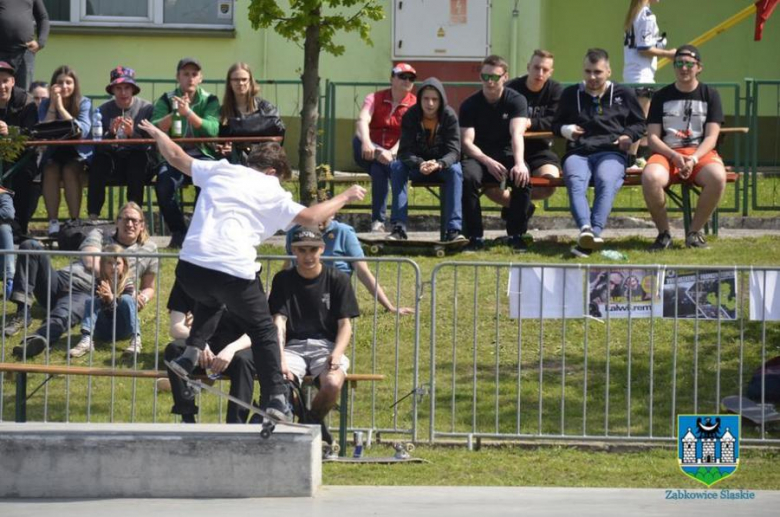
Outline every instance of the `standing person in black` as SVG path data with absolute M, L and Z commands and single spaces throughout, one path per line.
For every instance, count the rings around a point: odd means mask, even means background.
M 116 177 L 127 186 L 127 200 L 143 206 L 145 185 L 147 181 L 150 146 L 146 145 L 96 145 L 89 173 L 88 203 L 88 214 L 93 221 L 98 218 L 104 204 L 106 187 L 110 178 Z M 110 72 L 110 82 L 104 90 L 114 97 L 99 107 L 102 118 L 104 139 L 144 138 L 148 136 L 136 127 L 140 121 L 151 119 L 153 108 L 151 103 L 136 96 L 142 91 L 135 81 L 135 71 L 130 68 L 119 66 Z
M 483 60 L 480 75 L 482 89 L 468 98 L 461 106 L 459 118 L 464 156 L 462 164 L 464 183 L 462 196 L 465 230 L 470 242 L 466 250 L 475 251 L 484 248 L 484 244 L 480 192 L 485 184 L 499 185 L 504 182 L 511 189 L 509 212 L 506 222 L 510 245 L 516 252 L 525 252 L 528 248 L 521 236 L 527 231 L 530 196 L 529 172 L 524 157 L 524 133 L 527 127 L 528 110 L 525 98 L 516 92 L 505 88 L 508 66 L 505 60 L 499 56 L 491 55 Z
M 229 395 L 252 405 L 255 370 L 250 338 L 244 333 L 239 322 L 234 320 L 227 311 L 221 319 L 214 334 L 210 339 L 193 374 L 204 374 L 207 370 L 214 374 L 226 375 L 230 380 Z M 190 333 L 192 317 L 196 302 L 184 292 L 179 283 L 175 282 L 170 294 L 167 307 L 170 312 L 170 335 L 175 340 L 166 346 L 164 354 L 166 360 L 170 361 L 180 356 L 186 348 L 186 340 Z M 185 396 L 184 382 L 179 376 L 168 370 L 168 377 L 174 402 L 171 413 L 181 415 L 183 423 L 194 423 L 199 409 L 192 398 Z M 226 423 L 246 423 L 249 411 L 230 401 L 227 403 Z
M 50 28 L 48 15 L 43 0 L 0 0 L 0 61 L 5 61 L 14 67 L 17 86 L 26 90 L 33 81 L 35 54 L 45 46 Z
M 14 67 L 8 62 L 0 61 L 0 138 L 9 134 L 9 127 L 16 127 L 29 130 L 38 122 L 38 110 L 33 98 L 23 89 L 16 86 Z M 26 160 L 26 164 L 11 177 L 11 188 L 15 193 L 13 198 L 14 218 L 18 224 L 20 233 L 26 234 L 28 230 L 28 223 L 36 207 L 41 192 L 33 187 L 33 180 L 37 173 L 37 165 L 34 156 L 36 150 L 29 148 L 17 161 Z M 2 167 L 6 171 L 14 164 L 5 162 Z

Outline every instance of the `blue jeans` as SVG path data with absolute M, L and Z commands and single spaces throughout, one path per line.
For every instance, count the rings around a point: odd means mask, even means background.
M 392 225 L 399 225 L 405 229 L 408 218 L 408 183 L 409 179 L 415 182 L 423 182 L 444 183 L 443 191 L 444 215 L 447 230 L 455 230 L 460 231 L 462 227 L 462 201 L 463 175 L 460 163 L 455 163 L 449 168 L 427 175 L 422 174 L 418 168 L 411 169 L 398 159 L 391 164 L 392 176 L 391 182 L 393 195 L 391 221 Z
M 137 306 L 134 297 L 128 294 L 123 294 L 118 298 L 115 313 L 102 303 L 98 296 L 87 300 L 85 306 L 85 315 L 82 321 L 82 332 L 91 334 L 94 339 L 111 342 L 115 339 L 121 339 L 140 334 L 140 330 L 138 326 Z M 116 331 L 114 334 L 114 314 L 116 314 Z
M 626 155 L 609 151 L 592 154 L 588 156 L 572 155 L 568 156 L 563 165 L 563 174 L 568 193 L 571 212 L 579 229 L 587 225 L 591 227 L 595 235 L 600 235 L 605 226 L 612 207 L 615 196 L 622 186 L 625 175 Z M 594 187 L 594 199 L 592 213 L 587 198 L 587 189 L 592 180 Z
M 15 271 L 15 260 L 13 234 L 11 227 L 9 223 L 15 219 L 15 213 L 13 200 L 9 194 L 0 194 L 0 250 L 8 251 L 12 253 L 0 255 L 0 275 L 6 275 L 0 277 L 0 283 L 4 279 L 9 281 L 13 279 Z
M 360 139 L 356 137 L 353 140 L 353 152 L 355 162 L 371 176 L 372 180 L 371 195 L 372 193 L 372 221 L 380 221 L 384 223 L 386 219 L 386 211 L 387 199 L 389 191 L 388 185 L 392 176 L 391 168 L 392 164 L 388 165 L 384 165 L 376 161 L 367 161 L 362 158 L 362 145 Z

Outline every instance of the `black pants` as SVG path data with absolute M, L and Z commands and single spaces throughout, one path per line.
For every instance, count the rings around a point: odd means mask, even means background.
M 100 152 L 96 153 L 90 166 L 88 190 L 88 214 L 100 214 L 104 204 L 106 195 L 106 188 L 110 180 L 114 184 L 125 185 L 127 189 L 126 200 L 136 202 L 139 206 L 143 206 L 145 186 L 148 178 L 147 168 L 149 160 L 146 150 L 140 149 L 130 149 L 113 152 Z
M 10 188 L 14 191 L 13 201 L 15 213 L 15 219 L 19 227 L 20 233 L 24 235 L 28 234 L 28 228 L 29 222 L 37 207 L 41 194 L 41 184 L 34 181 L 38 171 L 37 160 L 37 156 L 32 152 L 26 164 L 16 171 L 11 180 Z M 3 165 L 5 171 L 14 164 L 6 162 Z
M 251 349 L 245 349 L 236 353 L 224 374 L 230 378 L 230 385 L 229 394 L 249 404 L 252 404 L 255 369 Z M 182 415 L 194 415 L 198 413 L 198 408 L 193 400 L 184 399 L 182 393 L 184 386 L 184 382 L 180 377 L 169 370 L 168 372 L 174 404 L 171 413 Z M 246 423 L 249 416 L 249 411 L 234 403 L 229 401 L 227 407 L 226 423 Z M 164 351 L 165 360 L 170 361 L 181 355 L 186 347 L 184 341 L 178 340 L 168 344 Z M 202 374 L 206 373 L 200 368 L 196 368 L 194 374 Z M 212 348 L 213 354 L 218 354 L 223 348 Z
M 23 305 L 32 305 L 32 295 L 44 309 L 51 309 L 44 324 L 34 333 L 48 338 L 50 344 L 54 343 L 71 327 L 81 322 L 84 317 L 86 301 L 92 297 L 90 293 L 69 284 L 67 268 L 59 272 L 53 268 L 48 255 L 30 255 L 22 254 L 17 256 L 16 270 L 11 298 L 23 311 Z M 20 246 L 19 250 L 44 250 L 36 240 L 26 240 Z
M 263 398 L 273 395 L 287 393 L 287 387 L 281 371 L 281 360 L 276 328 L 273 322 L 266 296 L 259 278 L 248 280 L 210 269 L 205 268 L 180 260 L 176 268 L 176 278 L 187 295 L 194 299 L 197 303 L 193 312 L 193 323 L 186 344 L 204 350 L 207 342 L 215 333 L 223 312 L 226 308 L 252 341 L 251 348 Z
M 464 231 L 468 237 L 483 237 L 483 227 L 480 197 L 482 186 L 491 184 L 496 185 L 500 182 L 494 178 L 482 164 L 473 159 L 465 158 L 462 163 L 464 185 L 462 195 Z M 530 199 L 531 190 L 530 185 L 523 187 L 517 187 L 511 181 L 507 180 L 507 187 L 511 188 L 509 213 L 506 223 L 507 234 L 511 236 L 526 234 L 528 224 L 527 215 Z M 512 156 L 500 157 L 491 157 L 502 163 L 509 171 L 514 165 L 514 160 Z

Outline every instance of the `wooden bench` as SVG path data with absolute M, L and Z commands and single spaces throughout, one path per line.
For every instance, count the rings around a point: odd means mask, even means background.
M 16 373 L 15 416 L 15 421 L 21 423 L 27 421 L 27 374 L 44 374 L 50 377 L 59 375 L 110 377 L 139 378 L 156 379 L 168 377 L 167 370 L 135 370 L 119 368 L 114 369 L 110 368 L 50 365 L 23 363 L 0 363 L 0 372 Z M 361 374 L 347 373 L 346 378 L 346 389 L 341 389 L 339 423 L 339 437 L 340 455 L 346 455 L 349 394 L 350 389 L 355 390 L 359 382 L 372 382 L 384 380 L 385 376 L 381 374 Z M 312 385 L 313 379 L 307 376 L 304 380 L 304 385 Z M 203 381 L 207 376 L 197 376 Z

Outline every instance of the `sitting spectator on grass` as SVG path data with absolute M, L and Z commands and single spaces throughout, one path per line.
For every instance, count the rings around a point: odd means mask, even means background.
M 526 252 L 527 246 L 521 235 L 527 233 L 530 196 L 529 172 L 525 160 L 523 135 L 527 127 L 528 110 L 525 98 L 515 91 L 506 88 L 508 64 L 501 56 L 491 55 L 483 60 L 480 71 L 482 88 L 463 102 L 460 108 L 460 121 L 464 158 L 462 164 L 464 183 L 462 197 L 465 228 L 469 240 L 468 251 L 477 251 L 484 248 L 482 214 L 480 198 L 483 187 L 505 185 L 511 190 L 506 225 L 510 245 L 516 252 Z
M 391 71 L 391 88 L 375 92 L 366 96 L 356 123 L 356 135 L 353 141 L 354 161 L 372 177 L 372 218 L 371 231 L 377 233 L 385 232 L 386 209 L 388 192 L 388 184 L 392 176 L 390 165 L 397 157 L 401 133 L 401 121 L 406 111 L 416 103 L 416 96 L 412 92 L 416 75 L 415 69 L 410 64 L 398 63 Z
M 337 221 L 332 217 L 328 217 L 318 228 L 322 234 L 325 243 L 325 247 L 322 257 L 364 258 L 364 253 L 353 227 L 347 224 Z M 358 280 L 364 285 L 372 297 L 390 313 L 397 313 L 402 316 L 410 314 L 414 314 L 415 310 L 410 307 L 396 307 L 386 295 L 383 289 L 369 268 L 365 260 L 357 260 L 351 261 L 339 260 L 331 261 L 322 261 L 326 266 L 333 266 L 349 276 L 356 272 Z M 289 230 L 286 235 L 286 252 L 289 256 L 294 254 L 291 245 L 293 233 L 301 227 L 296 225 Z M 287 269 L 291 264 L 286 261 L 283 268 Z
M 641 138 L 645 130 L 643 113 L 632 89 L 610 81 L 611 71 L 608 54 L 604 49 L 593 48 L 587 51 L 583 64 L 584 79 L 581 83 L 567 87 L 563 93 L 553 123 L 553 132 L 567 140 L 566 153 L 563 160 L 564 177 L 567 187 L 571 212 L 580 231 L 576 246 L 571 249 L 572 256 L 586 257 L 603 246 L 602 232 L 605 227 L 616 195 L 623 184 L 628 151 L 632 143 Z M 595 192 L 592 213 L 588 201 L 587 192 L 592 179 Z
M 95 147 L 94 154 L 89 173 L 88 212 L 90 219 L 97 220 L 104 205 L 107 184 L 111 178 L 116 178 L 123 185 L 127 186 L 127 200 L 143 206 L 145 186 L 147 182 L 150 145 L 101 145 Z M 104 139 L 145 138 L 146 134 L 136 129 L 139 121 L 152 118 L 152 104 L 137 96 L 141 90 L 135 81 L 135 70 L 120 66 L 110 71 L 110 82 L 104 90 L 114 97 L 99 107 L 102 118 Z
M 81 340 L 68 352 L 71 357 L 78 358 L 94 350 L 94 339 L 113 343 L 117 340 L 129 337 L 140 350 L 140 330 L 137 313 L 137 305 L 135 299 L 135 287 L 130 277 L 128 258 L 121 254 L 124 248 L 114 244 L 105 247 L 102 252 L 119 254 L 112 256 L 105 255 L 100 257 L 99 275 L 96 279 L 95 297 L 87 300 L 81 330 Z
M 79 324 L 85 316 L 86 302 L 93 296 L 96 272 L 95 256 L 84 256 L 61 270 L 56 270 L 51 266 L 50 254 L 20 254 L 10 300 L 17 305 L 17 311 L 7 320 L 4 332 L 6 336 L 13 336 L 32 324 L 30 312 L 33 297 L 46 309 L 51 308 L 41 327 L 26 338 L 25 342 L 13 348 L 13 354 L 18 358 L 30 358 L 40 354 L 57 341 L 71 326 Z M 116 234 L 105 236 L 100 229 L 93 230 L 80 246 L 79 251 L 98 252 L 105 246 L 116 243 L 129 255 L 140 253 L 153 254 L 157 252 L 157 246 L 150 240 L 146 231 L 143 212 L 137 204 L 129 202 L 119 211 Z M 152 257 L 131 257 L 129 261 L 129 277 L 138 288 L 136 302 L 139 312 L 151 301 L 155 293 L 155 280 L 159 267 L 158 260 Z M 36 240 L 30 239 L 20 244 L 20 250 L 43 250 L 43 246 Z M 141 352 L 140 341 L 132 341 L 124 352 L 135 354 Z
M 310 375 L 315 378 L 319 389 L 307 414 L 307 423 L 317 423 L 321 425 L 323 443 L 332 444 L 333 440 L 324 421 L 329 411 L 335 406 L 349 367 L 349 360 L 344 354 L 352 336 L 351 319 L 359 316 L 358 304 L 348 277 L 336 268 L 324 267 L 320 259 L 325 247 L 322 235 L 316 228 L 300 227 L 292 237 L 292 246 L 296 261 L 296 267 L 278 272 L 273 279 L 269 304 L 278 332 L 278 341 L 282 350 L 282 373 L 287 379 L 301 384 L 304 376 Z
M 229 394 L 247 403 L 252 405 L 255 372 L 253 356 L 251 349 L 251 340 L 241 329 L 240 323 L 234 320 L 226 311 L 221 318 L 216 330 L 199 359 L 199 364 L 193 374 L 200 375 L 210 371 L 214 374 L 225 375 L 230 378 Z M 170 361 L 180 356 L 184 351 L 192 323 L 192 313 L 196 302 L 184 292 L 177 281 L 173 286 L 167 305 L 170 315 L 170 335 L 175 340 L 167 345 L 164 352 L 165 360 Z M 191 396 L 187 396 L 186 386 L 180 376 L 168 370 L 168 377 L 174 402 L 171 413 L 180 415 L 183 423 L 195 423 L 199 409 Z M 228 400 L 227 408 L 226 423 L 246 423 L 249 411 Z
M 446 221 L 441 222 L 446 228 L 445 241 L 466 240 L 462 233 L 462 189 L 463 177 L 460 162 L 460 131 L 455 111 L 448 105 L 444 88 L 437 78 L 429 78 L 419 87 L 416 104 L 403 115 L 398 160 L 391 162 L 393 196 L 391 217 L 392 231 L 390 239 L 407 240 L 406 230 L 408 207 L 408 181 L 444 183 L 442 199 Z
M 219 99 L 214 95 L 209 93 L 200 87 L 203 79 L 200 62 L 193 58 L 183 58 L 178 62 L 176 77 L 178 84 L 176 89 L 161 96 L 154 104 L 152 119 L 152 123 L 165 132 L 171 132 L 172 137 L 217 137 L 219 129 Z M 161 213 L 171 233 L 170 248 L 181 248 L 187 231 L 187 226 L 182 212 L 176 198 L 176 193 L 181 187 L 191 184 L 190 178 L 165 161 L 157 171 L 156 194 Z M 188 144 L 182 146 L 188 155 L 198 160 L 212 160 L 215 154 L 210 145 L 204 144 Z M 175 110 L 181 117 L 181 129 L 174 125 L 173 114 Z M 180 129 L 182 134 L 176 134 Z
M 49 146 L 43 153 L 41 164 L 43 172 L 43 196 L 49 221 L 48 236 L 56 236 L 59 232 L 60 183 L 62 183 L 70 220 L 77 220 L 80 215 L 82 196 L 82 176 L 92 156 L 92 146 L 88 145 Z M 82 139 L 90 139 L 92 103 L 90 99 L 81 95 L 78 75 L 70 66 L 60 66 L 54 72 L 51 79 L 50 98 L 42 100 L 39 110 L 39 120 L 46 122 L 58 120 L 74 121 L 80 130 Z
M 241 137 L 252 136 L 285 136 L 285 126 L 276 107 L 268 101 L 259 97 L 259 87 L 253 77 L 252 71 L 248 64 L 240 62 L 231 66 L 227 73 L 225 88 L 220 114 L 219 137 L 237 136 Z M 226 157 L 235 156 L 237 162 L 246 165 L 246 160 L 252 144 L 248 143 L 234 144 L 229 143 L 218 145 L 217 149 Z
M 672 239 L 669 229 L 669 222 L 665 206 L 666 198 L 664 190 L 673 178 L 678 177 L 686 183 L 702 187 L 695 213 L 685 240 L 686 248 L 707 248 L 702 229 L 716 208 L 724 192 L 726 181 L 726 173 L 723 162 L 716 150 L 720 127 L 724 119 L 718 90 L 698 81 L 698 75 L 702 72 L 701 58 L 698 49 L 691 45 L 684 45 L 677 49 L 674 58 L 675 82 L 658 91 L 652 99 L 648 121 L 649 146 L 654 153 L 641 175 L 644 197 L 659 233 L 649 251 L 658 251 L 672 247 Z

